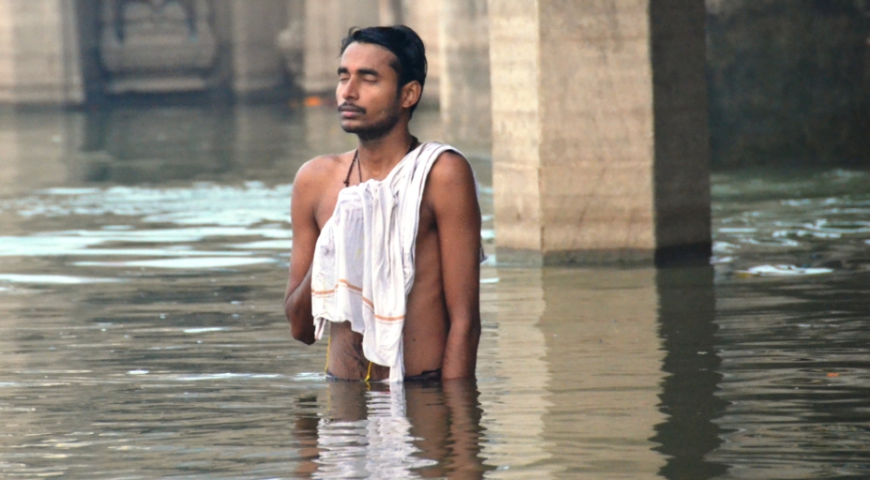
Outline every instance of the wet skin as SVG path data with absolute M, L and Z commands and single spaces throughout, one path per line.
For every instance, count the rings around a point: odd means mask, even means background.
M 405 374 L 411 376 L 442 368 L 442 378 L 466 378 L 474 375 L 480 330 L 479 291 L 480 212 L 471 168 L 466 160 L 451 151 L 439 156 L 428 177 L 421 204 L 419 229 L 416 241 L 415 280 L 408 298 L 403 334 Z M 377 45 L 352 43 L 341 57 L 336 95 L 342 128 L 360 137 L 359 161 L 350 173 L 350 186 L 370 179 L 383 180 L 405 155 L 414 140 L 408 130 L 409 108 L 418 101 L 421 90 L 419 83 L 412 82 L 398 89 L 398 75 L 389 63 L 396 58 L 391 52 Z M 288 286 L 285 296 L 285 309 L 294 338 L 308 344 L 314 343 L 314 328 L 311 314 L 310 271 L 316 241 L 326 221 L 332 216 L 339 191 L 344 188 L 355 152 L 316 157 L 301 167 L 294 182 L 291 210 L 294 243 L 292 252 Z M 340 379 L 362 380 L 367 376 L 368 362 L 362 355 L 362 336 L 351 331 L 348 323 L 332 323 L 330 331 L 328 371 Z M 372 380 L 389 378 L 389 367 L 372 367 Z

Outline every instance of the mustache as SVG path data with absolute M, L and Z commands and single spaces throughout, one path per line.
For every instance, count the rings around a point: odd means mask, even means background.
M 353 112 L 363 114 L 367 113 L 364 108 L 348 103 L 344 103 L 338 107 L 338 112 Z

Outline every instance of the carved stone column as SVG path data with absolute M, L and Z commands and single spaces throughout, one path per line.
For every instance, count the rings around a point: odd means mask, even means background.
M 209 70 L 215 62 L 218 46 L 213 33 L 210 4 L 205 0 L 103 0 L 102 29 L 100 52 L 103 65 L 110 74 L 108 89 L 109 93 L 142 92 L 167 92 L 201 90 L 208 87 L 207 80 Z

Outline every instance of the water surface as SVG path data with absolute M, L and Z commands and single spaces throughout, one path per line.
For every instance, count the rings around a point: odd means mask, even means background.
M 88 113 L 4 112 L 0 123 L 0 381 L 0 478 L 628 478 L 865 478 L 868 474 L 868 345 L 866 329 L 870 193 L 867 172 L 849 170 L 740 172 L 714 175 L 714 266 L 680 269 L 511 269 L 489 262 L 482 271 L 482 334 L 477 381 L 392 387 L 324 380 L 325 345 L 304 346 L 292 340 L 281 306 L 291 243 L 289 204 L 295 170 L 314 154 L 353 148 L 353 139 L 341 133 L 330 109 L 289 110 L 273 106 L 204 107 L 118 108 Z M 468 155 L 481 183 L 485 247 L 493 248 L 490 161 L 486 148 L 459 145 Z M 415 115 L 415 132 L 423 140 L 440 137 L 438 113 L 422 110 Z

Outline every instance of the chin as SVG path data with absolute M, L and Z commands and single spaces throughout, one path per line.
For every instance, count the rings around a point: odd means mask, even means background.
M 360 129 L 357 127 L 343 123 L 340 125 L 344 132 L 351 134 L 355 134 L 359 133 Z

